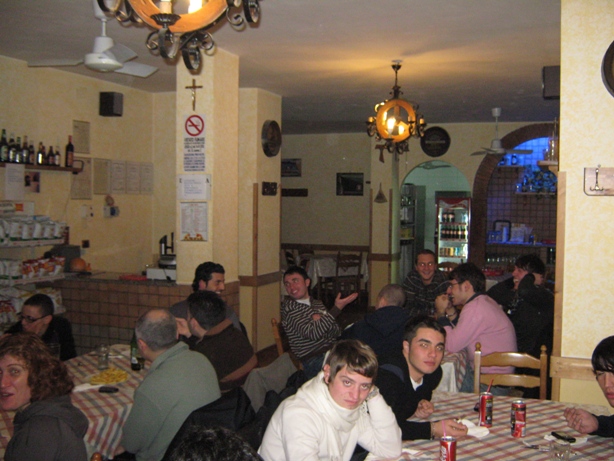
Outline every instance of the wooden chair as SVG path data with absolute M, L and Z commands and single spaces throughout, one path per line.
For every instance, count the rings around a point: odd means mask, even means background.
M 539 399 L 546 399 L 547 391 L 547 366 L 548 358 L 545 345 L 541 345 L 541 353 L 539 359 L 525 353 L 511 352 L 496 352 L 482 357 L 481 345 L 478 341 L 474 355 L 474 392 L 480 394 L 480 383 L 489 385 L 492 379 L 492 385 L 515 386 L 529 388 L 539 387 Z M 481 374 L 481 367 L 493 367 L 491 366 L 506 367 L 510 366 L 528 368 L 539 370 L 540 374 L 539 377 L 530 375 L 512 374 Z
M 458 263 L 450 262 L 451 261 L 447 261 L 438 264 L 438 268 L 444 272 L 450 272 L 455 269 L 458 265 Z
M 280 356 L 286 351 L 280 330 L 280 326 L 278 322 L 275 318 L 271 318 L 271 322 L 273 334 L 275 340 L 278 356 Z
M 334 284 L 335 295 L 340 292 L 343 297 L 355 292 L 360 292 L 362 283 L 362 275 L 361 271 L 362 265 L 362 252 L 355 254 L 343 254 L 338 251 L 336 266 L 336 270 Z M 356 273 L 348 274 L 348 272 L 354 272 L 354 268 Z

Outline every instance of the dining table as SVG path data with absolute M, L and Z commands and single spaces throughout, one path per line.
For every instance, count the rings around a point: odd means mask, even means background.
M 460 389 L 466 373 L 467 367 L 467 353 L 463 348 L 461 351 L 453 353 L 446 350 L 443 359 L 441 363 L 442 373 L 441 381 L 435 391 L 446 392 L 458 392 Z
M 311 281 L 311 286 L 315 287 L 320 279 L 334 278 L 336 274 L 337 258 L 337 254 L 305 254 L 300 257 L 306 260 L 306 271 Z M 362 283 L 366 283 L 369 278 L 367 257 L 363 253 L 360 270 L 362 277 Z M 351 268 L 344 272 L 344 275 L 355 275 L 358 270 Z
M 510 424 L 511 404 L 519 397 L 510 397 L 494 396 L 492 425 L 488 434 L 480 438 L 468 436 L 456 441 L 456 461 L 506 461 L 520 459 L 524 460 L 545 461 L 549 460 L 549 441 L 544 437 L 550 435 L 552 431 L 566 431 L 579 441 L 571 445 L 572 455 L 569 460 L 589 460 L 594 461 L 614 459 L 614 444 L 611 438 L 587 435 L 585 443 L 581 443 L 580 434 L 568 427 L 563 414 L 565 408 L 573 406 L 580 407 L 595 414 L 609 414 L 607 408 L 596 405 L 581 405 L 548 400 L 524 399 L 526 406 L 526 436 L 521 438 L 512 437 Z M 468 420 L 477 426 L 479 417 L 474 407 L 478 400 L 478 394 L 466 393 L 434 392 L 432 400 L 435 408 L 434 413 L 427 419 L 434 421 L 451 418 L 461 420 Z M 407 459 L 440 460 L 440 440 L 417 440 L 403 442 L 404 451 L 408 451 L 409 457 L 399 457 L 398 461 Z M 380 461 L 370 453 L 366 459 L 370 461 Z
M 98 358 L 93 352 L 82 355 L 64 362 L 75 384 L 75 388 L 71 394 L 71 398 L 73 405 L 82 411 L 88 419 L 88 428 L 84 438 L 89 459 L 94 452 L 98 452 L 105 457 L 112 457 L 115 449 L 119 446 L 122 434 L 122 428 L 132 408 L 134 392 L 144 378 L 146 370 L 132 371 L 130 364 L 130 356 L 129 345 L 111 345 L 109 356 L 109 367 L 116 368 L 127 372 L 127 381 L 111 385 L 119 390 L 114 393 L 99 393 L 99 386 L 92 386 L 88 384 L 92 376 L 103 370 L 98 370 Z M 4 459 L 4 454 L 9 441 L 13 433 L 13 419 L 16 412 L 8 411 L 0 411 L 0 459 Z

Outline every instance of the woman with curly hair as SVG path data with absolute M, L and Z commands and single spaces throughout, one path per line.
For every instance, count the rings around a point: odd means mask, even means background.
M 88 420 L 82 412 L 72 405 L 70 394 L 74 386 L 73 382 L 64 364 L 52 356 L 46 345 L 37 335 L 30 333 L 8 334 L 0 338 L 0 409 L 7 411 L 16 411 L 13 422 L 14 433 L 6 449 L 4 461 L 63 461 L 67 460 L 82 461 L 87 459 L 85 444 L 83 438 L 88 426 Z

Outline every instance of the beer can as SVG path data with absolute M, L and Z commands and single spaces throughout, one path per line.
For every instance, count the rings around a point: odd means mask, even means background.
M 483 392 L 480 394 L 479 411 L 479 426 L 490 427 L 492 426 L 493 406 L 493 394 L 489 392 Z
M 439 461 L 456 461 L 456 438 L 449 436 L 445 436 L 440 439 L 440 456 Z
M 526 433 L 526 403 L 522 400 L 514 400 L 511 405 L 511 415 L 510 419 L 511 427 L 511 435 L 516 438 L 525 437 Z

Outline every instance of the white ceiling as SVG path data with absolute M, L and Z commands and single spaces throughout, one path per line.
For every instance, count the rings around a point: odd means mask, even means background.
M 240 86 L 262 88 L 283 96 L 282 130 L 286 133 L 360 132 L 365 129 L 365 121 L 372 113 L 374 104 L 388 97 L 395 78 L 390 65 L 395 58 L 404 60 L 398 79 L 404 98 L 419 104 L 428 124 L 460 122 L 492 122 L 491 107 L 502 107 L 501 121 L 548 121 L 559 115 L 559 101 L 543 100 L 541 84 L 542 66 L 560 65 L 560 0 L 261 0 L 261 21 L 238 33 L 225 21 L 217 25 L 213 34 L 216 45 L 240 57 Z M 101 25 L 94 17 L 91 0 L 0 0 L 0 55 L 28 61 L 52 58 L 81 58 L 92 49 L 94 37 L 100 35 Z M 145 46 L 148 29 L 134 26 L 125 27 L 110 19 L 106 34 L 139 53 L 136 61 L 159 67 L 159 71 L 147 79 L 94 72 L 81 65 L 62 69 L 153 92 L 175 91 L 175 65 L 149 52 Z

